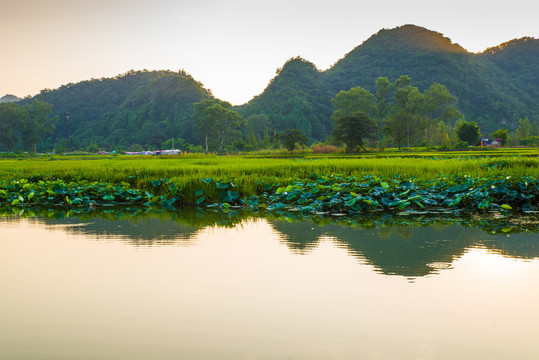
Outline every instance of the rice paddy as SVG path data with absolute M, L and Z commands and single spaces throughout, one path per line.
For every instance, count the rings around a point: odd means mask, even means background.
M 175 208 L 190 206 L 225 209 L 238 206 L 254 209 L 287 210 L 313 214 L 322 213 L 351 215 L 358 212 L 379 211 L 393 212 L 412 211 L 418 212 L 460 210 L 475 212 L 494 211 L 534 212 L 538 210 L 539 188 L 539 149 L 518 150 L 509 149 L 504 151 L 464 152 L 447 153 L 431 152 L 366 153 L 359 156 L 302 154 L 292 157 L 235 156 L 189 155 L 185 156 L 143 157 L 118 156 L 46 157 L 32 159 L 0 160 L 0 204 L 5 207 L 53 206 L 84 207 L 106 205 Z

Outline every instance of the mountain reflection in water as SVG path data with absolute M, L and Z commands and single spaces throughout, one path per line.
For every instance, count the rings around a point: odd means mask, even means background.
M 57 214 L 50 217 L 41 216 L 31 217 L 29 221 L 40 223 L 53 228 L 60 228 L 69 233 L 90 235 L 98 240 L 112 239 L 134 246 L 164 246 L 197 245 L 197 233 L 209 227 L 237 227 L 248 222 L 262 219 L 268 223 L 275 232 L 280 242 L 284 244 L 295 254 L 307 254 L 318 247 L 321 242 L 329 239 L 338 247 L 346 249 L 349 255 L 355 258 L 360 262 L 371 265 L 376 271 L 388 275 L 400 275 L 411 279 L 438 273 L 442 270 L 451 268 L 451 264 L 470 249 L 479 247 L 507 257 L 523 259 L 539 259 L 538 234 L 531 232 L 490 234 L 484 231 L 471 227 L 466 227 L 445 221 L 414 225 L 382 222 L 378 223 L 369 222 L 364 226 L 341 225 L 329 222 L 319 225 L 312 221 L 259 215 L 247 213 L 243 214 L 218 212 L 212 213 L 195 212 L 175 213 L 143 213 L 112 217 L 101 214 L 89 214 L 79 217 L 67 217 Z M 20 216 L 3 216 L 0 221 L 20 221 Z

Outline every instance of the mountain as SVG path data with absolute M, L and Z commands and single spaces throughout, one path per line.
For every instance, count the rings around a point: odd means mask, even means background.
M 17 96 L 9 94 L 6 94 L 6 95 L 0 98 L 0 103 L 13 102 L 17 102 L 21 99 L 17 97 Z
M 539 119 L 539 40 L 532 38 L 516 39 L 477 54 L 469 52 L 440 33 L 413 25 L 406 25 L 392 29 L 382 29 L 347 54 L 326 71 L 320 71 L 314 64 L 300 57 L 292 58 L 283 65 L 264 91 L 247 103 L 235 108 L 260 137 L 268 127 L 269 134 L 291 128 L 301 129 L 311 140 L 323 140 L 331 133 L 332 125 L 330 117 L 334 109 L 331 100 L 339 91 L 360 86 L 374 92 L 376 78 L 385 76 L 392 82 L 402 75 L 410 75 L 413 85 L 423 91 L 435 82 L 445 85 L 452 94 L 458 98 L 458 106 L 468 120 L 477 121 L 483 133 L 488 134 L 500 128 L 515 129 L 520 118 Z M 79 149 L 96 141 L 100 147 L 111 148 L 118 145 L 127 146 L 135 144 L 159 146 L 161 142 L 173 137 L 180 137 L 191 143 L 197 143 L 193 129 L 192 104 L 213 95 L 186 72 L 158 71 L 130 71 L 116 77 L 90 80 L 66 85 L 54 90 L 44 90 L 34 97 L 21 100 L 22 105 L 35 99 L 54 104 L 54 113 L 59 116 L 56 131 L 48 140 L 49 148 L 69 135 Z M 67 110 L 69 114 L 69 122 L 65 122 Z
M 245 106 L 239 108 L 240 113 L 246 118 L 256 114 L 264 114 L 271 119 L 271 128 L 280 131 L 291 128 L 297 128 L 315 139 L 322 139 L 332 131 L 327 114 L 332 112 L 332 106 L 328 100 L 334 95 L 327 86 L 323 73 L 318 70 L 315 65 L 299 57 L 288 60 L 283 67 L 278 70 L 278 74 L 269 84 L 263 93 L 252 100 Z
M 423 91 L 434 82 L 444 84 L 452 94 L 459 99 L 458 106 L 468 120 L 475 120 L 487 134 L 501 127 L 515 128 L 520 118 L 539 116 L 539 50 L 539 40 L 531 38 L 515 40 L 480 54 L 470 53 L 441 34 L 415 25 L 407 25 L 392 29 L 383 29 L 347 54 L 326 71 L 313 74 L 316 79 L 315 87 L 300 76 L 290 76 L 282 71 L 278 73 L 264 92 L 239 109 L 244 114 L 266 113 L 276 128 L 281 130 L 282 119 L 291 116 L 283 114 L 305 113 L 305 109 L 317 108 L 315 123 L 319 123 L 322 131 L 317 133 L 311 132 L 304 126 L 301 117 L 296 117 L 296 128 L 300 128 L 313 138 L 319 139 L 328 134 L 331 127 L 329 117 L 334 110 L 330 102 L 331 98 L 340 91 L 360 86 L 374 92 L 375 80 L 382 75 L 393 81 L 401 75 L 411 76 L 412 84 Z M 279 108 L 274 108 L 275 98 L 272 94 L 279 94 L 284 99 L 300 99 L 298 107 L 287 111 L 283 103 Z M 291 59 L 283 69 L 292 62 L 299 59 Z
M 86 147 L 92 142 L 96 142 L 103 147 L 112 147 L 116 145 L 128 146 L 134 144 L 152 145 L 158 147 L 164 141 L 172 137 L 181 137 L 193 143 L 192 104 L 205 98 L 212 97 L 211 93 L 189 75 L 184 72 L 160 71 L 130 71 L 113 78 L 94 79 L 74 84 L 68 84 L 54 90 L 45 90 L 31 99 L 25 99 L 22 103 L 36 99 L 55 105 L 52 112 L 60 117 L 55 132 L 48 141 L 52 145 L 69 135 L 71 140 L 75 142 L 75 147 Z M 66 122 L 66 110 L 70 121 Z

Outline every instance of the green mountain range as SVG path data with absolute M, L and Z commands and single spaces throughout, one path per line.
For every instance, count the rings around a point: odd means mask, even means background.
M 476 121 L 485 132 L 491 132 L 499 128 L 514 129 L 518 124 L 518 120 L 525 117 L 534 118 L 539 117 L 539 40 L 531 38 L 513 40 L 479 54 L 470 53 L 441 34 L 414 25 L 406 25 L 392 30 L 382 30 L 351 51 L 326 71 L 318 71 L 313 64 L 300 58 L 295 58 L 288 61 L 263 93 L 240 108 L 244 116 L 259 113 L 267 114 L 276 128 L 281 131 L 292 123 L 314 138 L 320 138 L 330 133 L 331 125 L 329 118 L 333 110 L 330 100 L 339 91 L 359 86 L 375 93 L 375 82 L 378 77 L 385 76 L 392 82 L 401 75 L 411 76 L 412 84 L 423 91 L 435 82 L 445 85 L 451 93 L 459 99 L 458 106 L 468 120 Z
M 478 54 L 470 53 L 441 34 L 414 25 L 406 25 L 393 29 L 383 29 L 347 54 L 326 71 L 321 71 L 313 64 L 299 57 L 290 59 L 277 73 L 263 92 L 247 103 L 235 108 L 245 119 L 263 114 L 270 133 L 291 128 L 301 129 L 311 140 L 323 140 L 331 133 L 332 125 L 330 117 L 334 109 L 331 100 L 339 91 L 359 86 L 373 92 L 377 77 L 384 76 L 393 81 L 401 75 L 410 75 L 413 85 L 423 91 L 435 82 L 445 85 L 452 94 L 458 98 L 458 106 L 468 120 L 476 121 L 486 135 L 499 128 L 515 129 L 520 118 L 539 119 L 539 39 L 529 38 L 513 40 Z M 69 135 L 80 147 L 95 143 L 105 147 L 137 144 L 158 146 L 170 137 L 180 137 L 191 143 L 197 143 L 192 121 L 193 103 L 212 97 L 212 93 L 185 72 L 159 71 L 131 71 L 113 78 L 96 79 L 66 85 L 54 90 L 44 90 L 33 98 L 54 104 L 53 112 L 60 117 L 55 132 L 47 141 L 52 145 Z M 65 111 L 69 111 L 69 121 L 65 120 Z M 27 97 L 22 103 L 33 100 Z

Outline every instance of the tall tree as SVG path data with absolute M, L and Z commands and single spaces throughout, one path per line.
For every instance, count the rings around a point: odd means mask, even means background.
M 292 152 L 295 148 L 296 143 L 306 145 L 308 140 L 304 133 L 298 129 L 287 129 L 282 133 L 277 136 L 287 150 Z
M 9 102 L 0 103 L 0 141 L 8 152 L 11 152 L 17 143 L 19 139 L 17 132 L 21 129 L 23 118 L 23 111 L 17 103 Z
M 333 105 L 338 108 L 332 113 L 331 119 L 334 120 L 340 117 L 358 112 L 359 111 L 369 115 L 373 113 L 375 109 L 375 96 L 367 90 L 361 87 L 356 87 L 346 91 L 340 91 L 331 101 Z
M 361 149 L 365 149 L 363 139 L 372 136 L 376 129 L 376 125 L 370 117 L 365 113 L 360 111 L 355 113 L 339 117 L 334 120 L 334 126 L 332 134 L 335 140 L 345 143 L 347 152 L 357 152 Z
M 480 135 L 480 129 L 475 121 L 469 122 L 464 120 L 456 130 L 457 135 L 460 140 L 466 142 L 470 145 L 475 145 L 479 141 Z
M 408 76 L 404 75 L 395 81 L 395 86 L 397 89 L 394 94 L 395 104 L 392 108 L 390 114 L 385 121 L 384 132 L 392 138 L 397 144 L 399 148 L 404 140 L 409 148 L 411 139 L 412 141 L 420 131 L 425 128 L 424 118 L 420 115 L 420 110 L 424 103 L 424 96 L 419 92 L 418 88 L 410 85 L 411 81 Z
M 251 127 L 251 129 L 247 135 L 246 137 L 245 144 L 245 149 L 248 151 L 252 151 L 257 149 L 258 147 L 258 143 L 257 138 L 255 134 L 253 129 Z
M 414 115 L 405 111 L 401 111 L 390 114 L 387 118 L 384 124 L 383 130 L 397 145 L 400 151 L 402 143 L 409 139 L 410 126 L 415 124 Z
M 463 118 L 463 114 L 458 109 L 456 105 L 457 98 L 451 95 L 446 87 L 438 83 L 433 83 L 424 93 L 424 100 L 422 104 L 421 112 L 423 113 L 426 123 L 426 141 L 430 142 L 432 134 L 433 126 L 440 121 L 444 121 L 453 120 L 459 118 Z
M 234 138 L 240 135 L 238 129 L 240 125 L 240 121 L 241 117 L 238 113 L 231 109 L 231 104 L 227 102 L 215 99 L 206 99 L 194 104 L 194 113 L 193 117 L 196 131 L 205 147 L 205 152 L 208 153 L 210 149 L 219 151 L 217 153 L 222 153 L 224 146 L 231 142 Z
M 377 129 L 376 133 L 376 137 L 379 138 L 381 134 L 382 126 L 384 120 L 390 112 L 392 104 L 388 99 L 388 95 L 393 87 L 393 84 L 389 81 L 387 77 L 379 77 L 376 81 L 376 91 L 375 100 L 374 117 L 376 124 Z
M 507 145 L 509 137 L 507 129 L 498 129 L 498 130 L 492 133 L 491 136 L 495 139 L 502 139 L 501 146 L 503 146 Z
M 37 144 L 47 135 L 53 132 L 56 128 L 55 124 L 59 116 L 52 116 L 52 111 L 53 105 L 34 99 L 33 103 L 24 106 L 25 113 L 24 117 L 22 135 L 23 144 L 28 151 L 33 151 L 33 153 L 37 153 Z

